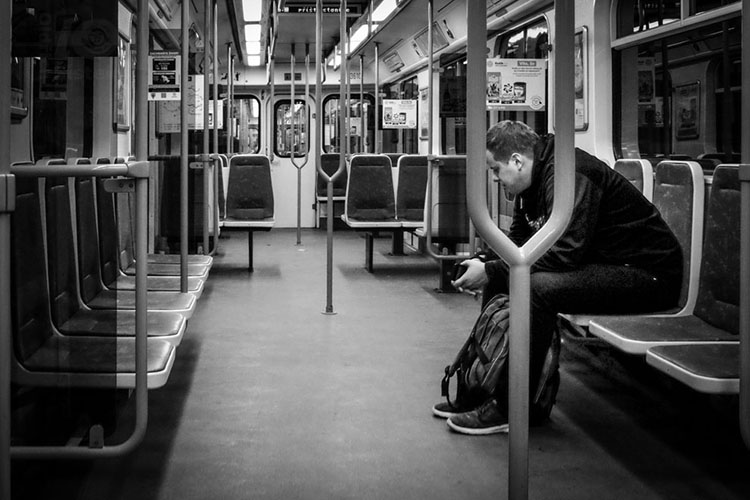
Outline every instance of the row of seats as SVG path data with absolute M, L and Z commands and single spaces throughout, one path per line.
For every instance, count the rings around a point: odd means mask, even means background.
M 648 197 L 651 188 L 651 198 L 683 247 L 684 265 L 683 283 L 678 308 L 650 315 L 602 316 L 561 315 L 562 323 L 574 328 L 587 327 L 589 333 L 628 353 L 645 355 L 648 363 L 699 391 L 713 393 L 737 393 L 739 388 L 739 282 L 740 186 L 738 165 L 720 165 L 713 171 L 708 203 L 704 203 L 705 182 L 703 169 L 699 163 L 691 161 L 661 161 L 654 170 L 643 160 L 619 160 L 615 166 Z
M 90 163 L 110 164 L 110 159 L 78 160 L 45 160 L 43 164 L 70 172 L 72 166 L 83 169 L 84 175 L 35 177 L 28 175 L 29 164 L 13 164 L 12 171 L 17 178 L 16 209 L 12 215 L 12 242 L 13 380 L 20 385 L 51 387 L 102 387 L 133 388 L 135 384 L 135 284 L 133 252 L 133 214 L 132 177 L 92 177 Z M 180 293 L 179 256 L 148 255 L 149 275 L 147 279 L 148 388 L 156 388 L 166 384 L 176 354 L 212 263 L 210 256 L 190 256 L 189 293 Z M 113 162 L 123 167 L 124 159 L 117 158 Z

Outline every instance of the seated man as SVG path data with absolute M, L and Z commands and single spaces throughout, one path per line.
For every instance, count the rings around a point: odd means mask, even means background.
M 550 345 L 557 313 L 642 313 L 666 309 L 676 305 L 681 287 L 683 265 L 681 248 L 677 240 L 654 206 L 627 180 L 594 156 L 576 148 L 575 153 L 575 193 L 573 213 L 568 226 L 560 238 L 531 268 L 531 324 L 530 392 L 535 393 L 546 353 Z M 502 121 L 490 128 L 487 134 L 486 164 L 510 192 L 516 195 L 513 220 L 509 237 L 520 247 L 544 224 L 552 212 L 554 172 L 554 139 L 552 135 L 541 137 L 522 122 Z M 469 434 L 488 434 L 507 431 L 508 386 L 507 368 L 491 399 L 478 408 L 461 408 L 446 414 L 440 403 L 432 410 L 437 416 L 449 417 L 448 424 L 454 431 Z M 484 262 L 478 258 L 463 261 L 466 271 L 453 285 L 460 290 L 476 291 L 482 289 L 484 303 L 499 293 L 508 293 L 509 267 L 500 259 Z

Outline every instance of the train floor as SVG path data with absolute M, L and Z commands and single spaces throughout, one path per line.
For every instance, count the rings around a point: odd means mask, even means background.
M 319 230 L 302 231 L 302 244 L 297 246 L 295 230 L 277 229 L 255 235 L 255 272 L 247 273 L 246 234 L 234 231 L 221 238 L 210 277 L 181 345 L 167 386 L 149 393 L 149 427 L 144 441 L 135 452 L 123 458 L 80 461 L 13 462 L 13 499 L 169 500 L 214 499 L 475 499 L 508 498 L 508 435 L 466 436 L 450 432 L 444 420 L 431 416 L 431 406 L 440 400 L 440 380 L 445 366 L 453 359 L 477 316 L 480 304 L 467 294 L 437 293 L 438 267 L 434 260 L 407 249 L 407 256 L 390 256 L 390 239 L 376 238 L 374 274 L 364 270 L 364 238 L 355 232 L 337 231 L 334 238 L 333 315 L 323 314 L 326 304 L 326 232 Z M 742 443 L 737 424 L 735 399 L 703 397 L 663 378 L 637 358 L 621 355 L 603 344 L 566 338 L 563 344 L 560 393 L 549 423 L 530 429 L 529 496 L 534 499 L 720 499 L 750 499 L 750 454 Z M 123 403 L 117 433 L 128 426 L 132 403 Z

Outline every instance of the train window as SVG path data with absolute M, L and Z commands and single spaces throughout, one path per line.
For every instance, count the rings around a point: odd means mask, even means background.
M 691 0 L 690 5 L 690 14 L 693 15 L 713 10 L 731 3 L 738 3 L 739 0 Z
M 448 63 L 441 67 L 439 86 L 440 90 L 439 101 L 439 108 L 441 127 L 441 151 L 445 154 L 466 154 L 466 57 L 462 56 L 459 60 Z
M 645 31 L 677 21 L 681 19 L 681 0 L 663 0 L 648 2 L 643 2 L 639 0 L 622 0 L 619 4 L 619 15 L 618 36 L 625 36 L 629 34 Z
M 514 31 L 499 34 L 494 41 L 493 57 L 548 59 L 549 55 L 548 23 L 543 19 L 539 19 Z M 494 111 L 497 121 L 508 119 L 524 121 L 538 133 L 542 134 L 547 133 L 547 110 L 543 111 Z
M 383 153 L 393 153 L 416 154 L 419 152 L 418 135 L 418 131 L 415 127 L 414 129 L 383 129 L 382 134 L 383 145 L 382 150 Z M 419 88 L 416 76 L 407 80 L 387 86 L 382 89 L 384 99 L 419 99 Z
M 308 138 L 309 110 L 304 100 L 295 99 L 293 108 L 289 99 L 278 101 L 275 106 L 274 120 L 275 132 L 274 150 L 277 155 L 283 157 L 289 157 L 293 152 L 295 156 L 302 156 L 306 154 L 309 148 Z
M 363 101 L 359 94 L 350 94 L 349 114 L 350 142 L 349 153 L 372 152 L 372 147 L 374 135 L 374 113 L 373 109 L 374 101 L 373 96 L 365 94 Z M 324 116 L 323 141 L 323 152 L 340 152 L 341 148 L 340 141 L 341 134 L 339 130 L 341 105 L 339 94 L 328 95 L 323 102 Z
M 248 153 L 255 154 L 260 152 L 261 137 L 260 136 L 260 104 L 258 99 L 253 96 L 236 96 L 234 102 L 234 122 L 235 128 L 233 132 L 235 144 L 234 145 L 234 151 L 240 153 Z
M 739 73 L 741 44 L 739 16 L 732 19 L 695 27 L 688 31 L 675 31 L 637 45 L 614 50 L 615 86 L 615 142 L 622 157 L 642 157 L 657 161 L 662 158 L 676 155 L 696 159 L 706 153 L 737 151 L 739 146 L 739 122 L 740 78 Z

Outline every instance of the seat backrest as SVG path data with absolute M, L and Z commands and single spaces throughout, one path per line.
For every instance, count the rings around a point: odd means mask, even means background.
M 226 196 L 228 176 L 229 162 L 228 157 L 223 154 L 219 154 L 218 173 L 218 190 L 219 192 L 218 197 L 219 215 L 220 219 L 224 219 L 226 216 Z
M 328 176 L 332 176 L 339 168 L 340 157 L 340 153 L 321 153 L 321 165 L 322 169 Z M 333 183 L 333 196 L 338 197 L 345 197 L 348 175 L 346 167 L 341 175 L 336 178 Z M 327 197 L 327 183 L 325 179 L 316 173 L 316 197 Z
M 671 161 L 663 161 L 658 164 L 654 173 L 653 203 L 680 243 L 683 255 L 683 280 L 678 305 L 689 312 L 693 311 L 697 295 L 701 261 L 704 211 L 704 178 L 702 168 L 695 162 Z
M 244 220 L 256 220 L 274 217 L 274 198 L 271 178 L 270 163 L 267 156 L 254 154 L 240 154 L 230 157 L 229 181 L 226 204 L 227 217 Z
M 45 207 L 47 246 L 47 256 L 52 317 L 54 324 L 61 325 L 79 310 L 77 276 L 76 253 L 73 231 L 70 204 L 70 196 L 67 177 L 47 177 L 45 181 Z
M 397 204 L 396 209 L 397 218 L 412 221 L 422 221 L 424 216 L 424 210 L 428 171 L 427 156 L 421 155 L 402 155 L 398 160 L 398 177 L 396 199 Z
M 346 196 L 345 211 L 348 218 L 360 220 L 380 220 L 395 219 L 396 214 L 395 203 L 395 197 L 390 159 L 386 155 L 361 154 L 352 156 L 350 165 Z
M 11 294 L 13 330 L 13 341 L 16 357 L 22 361 L 28 358 L 53 334 L 50 317 L 45 248 L 40 203 L 38 182 L 36 178 L 16 177 L 16 208 L 11 214 L 11 261 L 12 277 Z
M 455 242 L 467 242 L 469 237 L 469 219 L 466 198 L 466 156 L 441 156 L 433 173 L 431 208 L 425 205 L 425 210 L 431 209 L 432 236 L 439 239 Z
M 653 198 L 653 172 L 654 170 L 650 161 L 643 159 L 620 159 L 615 162 L 613 169 L 628 179 L 650 202 Z
M 115 281 L 119 275 L 119 268 L 118 231 L 114 205 L 114 194 L 106 191 L 104 187 L 104 179 L 100 178 L 96 180 L 96 191 L 97 225 L 99 240 L 99 254 L 102 280 L 105 286 L 107 286 Z
M 706 218 L 703 251 L 703 259 L 701 267 L 699 291 L 694 314 L 708 323 L 735 334 L 739 334 L 739 285 L 740 263 L 740 204 L 741 198 L 738 165 L 719 165 L 714 172 Z
M 78 274 L 81 298 L 86 304 L 102 291 L 101 271 L 99 257 L 99 241 L 97 229 L 96 210 L 96 204 L 94 192 L 95 188 L 95 179 L 91 177 L 75 177 L 76 232 L 78 247 Z

